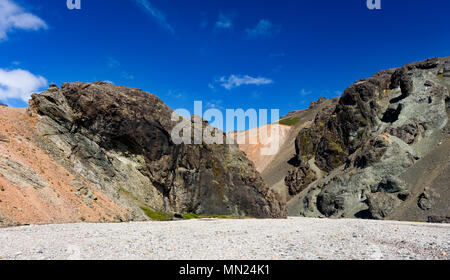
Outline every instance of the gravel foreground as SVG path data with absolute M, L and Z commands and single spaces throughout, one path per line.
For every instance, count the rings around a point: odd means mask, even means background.
M 0 259 L 6 260 L 39 259 L 150 259 L 163 260 L 172 259 L 179 260 L 204 259 L 221 260 L 225 259 L 250 260 L 256 259 L 261 260 L 279 259 L 284 260 L 309 259 L 440 259 L 449 260 L 450 224 L 434 224 L 403 222 L 343 219 L 339 220 L 304 218 L 291 218 L 283 220 L 225 220 L 211 219 L 163 222 L 143 222 L 112 224 L 67 224 L 37 225 L 0 229 Z

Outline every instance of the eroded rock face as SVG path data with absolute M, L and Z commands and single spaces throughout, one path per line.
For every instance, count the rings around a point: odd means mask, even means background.
M 266 218 L 270 217 L 277 218 L 286 216 L 285 203 L 267 187 L 251 163 L 236 145 L 176 145 L 171 137 L 171 131 L 182 119 L 171 121 L 172 111 L 157 97 L 137 89 L 116 86 L 102 82 L 90 83 L 66 83 L 60 88 L 52 86 L 45 92 L 33 95 L 29 108 L 29 113 L 37 118 L 37 129 L 48 144 L 47 150 L 62 160 L 79 175 L 95 184 L 102 191 L 133 210 L 137 219 L 146 217 L 140 208 L 145 207 L 169 213 L 228 214 Z
M 335 106 L 319 112 L 313 124 L 299 132 L 296 143 L 296 154 L 297 162 L 313 162 L 325 175 L 312 182 L 308 178 L 313 178 L 315 173 L 305 166 L 299 165 L 285 178 L 289 189 L 295 192 L 290 195 L 297 195 L 288 202 L 289 209 L 296 209 L 292 215 L 339 217 L 366 217 L 378 219 L 390 218 L 401 207 L 419 207 L 424 210 L 430 210 L 436 197 L 400 179 L 401 175 L 441 144 L 448 141 L 448 106 L 450 82 L 442 73 L 448 73 L 448 60 L 435 58 L 424 61 L 410 64 L 398 69 L 382 71 L 370 78 L 361 80 L 347 88 Z M 440 190 L 445 193 L 449 190 Z
M 290 195 L 295 195 L 299 193 L 307 187 L 312 182 L 317 179 L 316 175 L 311 169 L 308 163 L 300 162 L 297 168 L 289 172 L 287 177 L 285 179 L 285 183 L 288 188 Z

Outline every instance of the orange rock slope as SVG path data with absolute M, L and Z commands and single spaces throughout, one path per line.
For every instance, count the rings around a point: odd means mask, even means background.
M 113 221 L 125 216 L 128 210 L 112 200 L 87 182 L 81 181 L 39 147 L 39 139 L 35 132 L 33 119 L 29 117 L 25 109 L 4 107 L 0 106 L 0 225 L 5 225 L 37 223 L 50 223 Z
M 229 133 L 229 136 L 234 137 L 239 145 L 240 149 L 245 152 L 247 156 L 255 165 L 257 171 L 262 172 L 265 170 L 278 153 L 288 137 L 291 127 L 289 126 L 277 124 L 270 124 L 249 130 Z

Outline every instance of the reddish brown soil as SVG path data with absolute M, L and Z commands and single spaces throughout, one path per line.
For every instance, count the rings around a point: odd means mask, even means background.
M 3 168 L 0 164 L 0 225 L 15 224 L 58 223 L 77 222 L 84 221 L 88 222 L 113 221 L 115 217 L 123 215 L 128 211 L 90 184 L 85 182 L 87 189 L 91 191 L 96 198 L 89 203 L 85 202 L 85 197 L 76 190 L 71 184 L 75 176 L 41 149 L 35 142 L 34 120 L 28 116 L 26 109 L 16 108 L 0 107 L 0 158 L 3 163 Z M 26 166 L 29 172 L 19 173 L 15 184 L 5 176 L 10 163 Z M 26 182 L 31 171 L 46 183 L 45 187 L 28 184 L 16 183 L 19 182 Z

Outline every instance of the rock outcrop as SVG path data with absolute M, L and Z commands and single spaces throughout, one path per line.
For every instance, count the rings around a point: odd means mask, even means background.
M 45 92 L 33 95 L 29 107 L 29 114 L 36 119 L 36 128 L 46 151 L 51 154 L 82 180 L 90 182 L 118 203 L 132 210 L 132 219 L 145 219 L 146 210 L 172 214 L 179 213 L 214 214 L 248 216 L 262 218 L 273 218 L 286 217 L 286 207 L 280 197 L 269 189 L 253 165 L 236 145 L 216 144 L 175 144 L 171 136 L 172 129 L 180 122 L 187 121 L 194 127 L 195 120 L 186 120 L 180 117 L 176 121 L 172 121 L 172 111 L 158 97 L 137 89 L 122 87 L 100 82 L 92 83 L 77 83 L 64 83 L 61 88 L 53 85 Z M 83 185 L 75 180 L 74 185 Z M 209 124 L 202 123 L 203 129 Z
M 435 162 L 427 167 L 431 173 L 439 173 L 432 179 L 448 180 L 440 185 L 429 186 L 429 182 L 418 187 L 407 173 L 425 157 L 432 154 L 440 147 L 447 145 L 449 138 L 448 122 L 449 110 L 449 91 L 450 79 L 443 74 L 448 73 L 450 60 L 434 58 L 421 62 L 409 64 L 401 68 L 379 72 L 369 79 L 363 79 L 347 88 L 337 104 L 318 112 L 312 125 L 304 128 L 299 132 L 295 143 L 296 153 L 292 171 L 286 176 L 286 184 L 292 197 L 288 203 L 291 215 L 338 217 L 356 217 L 382 219 L 390 218 L 427 220 L 427 216 L 449 216 L 450 186 L 450 177 L 443 170 L 448 167 L 449 153 L 437 167 Z M 311 163 L 315 164 L 324 176 L 316 176 L 318 172 L 310 168 Z M 432 208 L 441 201 L 447 205 Z M 407 212 L 416 214 L 408 216 Z
M 48 223 L 91 222 L 111 222 L 130 219 L 131 215 L 130 211 L 103 193 L 91 183 L 73 173 L 45 151 L 39 137 L 34 129 L 35 119 L 28 116 L 25 108 L 0 107 L 0 226 L 11 225 Z

